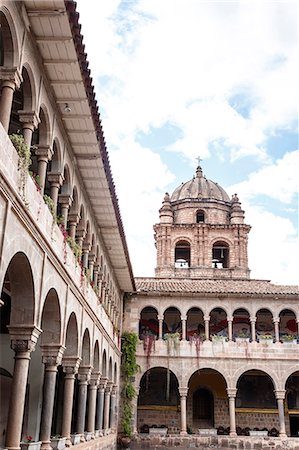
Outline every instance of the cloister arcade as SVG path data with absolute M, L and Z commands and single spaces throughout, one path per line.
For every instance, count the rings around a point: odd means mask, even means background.
M 187 310 L 179 309 L 179 307 L 169 306 L 163 305 L 163 309 L 159 310 L 152 306 L 147 306 L 143 307 L 140 313 L 139 328 L 139 338 L 141 339 L 147 335 L 152 335 L 157 339 L 163 339 L 165 333 L 172 333 L 177 332 L 180 336 L 180 340 L 189 340 L 194 336 L 199 336 L 202 341 L 209 340 L 214 336 L 224 336 L 228 341 L 232 341 L 239 337 L 248 338 L 252 343 L 265 335 L 273 338 L 275 342 L 280 342 L 286 336 L 293 336 L 294 340 L 298 339 L 299 331 L 298 333 L 299 320 L 293 308 L 281 307 L 281 309 L 257 308 L 257 307 L 249 309 L 242 306 L 237 306 L 231 312 L 225 307 L 215 307 L 210 310 L 204 310 L 196 306 L 192 306 Z

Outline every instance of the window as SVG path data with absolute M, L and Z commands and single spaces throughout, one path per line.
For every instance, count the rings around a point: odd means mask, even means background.
M 212 254 L 212 267 L 215 268 L 228 268 L 229 266 L 229 247 L 226 243 L 222 242 L 217 242 L 213 245 Z
M 180 241 L 176 244 L 175 251 L 175 267 L 178 268 L 190 268 L 191 251 L 189 242 L 185 241 Z
M 196 219 L 196 223 L 204 223 L 205 221 L 205 216 L 204 211 L 200 211 L 202 210 L 198 211 L 197 210 Z

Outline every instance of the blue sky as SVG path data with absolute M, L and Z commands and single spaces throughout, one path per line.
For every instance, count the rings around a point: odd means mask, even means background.
M 172 192 L 181 182 L 191 179 L 195 171 L 199 155 L 203 160 L 201 164 L 206 177 L 217 182 L 226 189 L 229 195 L 237 192 L 245 212 L 246 222 L 253 226 L 249 238 L 249 265 L 252 271 L 252 278 L 265 278 L 281 284 L 296 284 L 298 279 L 298 129 L 298 42 L 297 31 L 298 3 L 293 1 L 252 0 L 248 1 L 154 0 L 129 1 L 113 0 L 78 0 L 78 8 L 85 42 L 100 109 L 123 221 L 135 276 L 153 276 L 156 259 L 152 225 L 158 221 L 158 213 L 165 191 Z

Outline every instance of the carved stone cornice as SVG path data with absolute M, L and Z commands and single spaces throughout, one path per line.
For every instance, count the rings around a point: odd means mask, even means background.
M 107 383 L 105 389 L 105 394 L 111 394 L 112 389 L 114 384 L 112 381 L 107 381 Z
M 35 130 L 40 122 L 40 120 L 38 116 L 35 111 L 31 111 L 19 110 L 18 113 L 20 122 L 23 123 L 30 124 L 32 125 Z
M 12 88 L 15 89 L 15 88 L 19 89 L 20 86 L 23 81 L 23 79 L 21 73 L 17 67 L 9 68 L 2 66 L 0 66 L 0 81 L 2 81 L 2 86 L 8 85 L 8 83 L 12 83 Z
M 10 325 L 8 326 L 11 342 L 11 347 L 16 353 L 23 352 L 30 352 L 34 351 L 38 338 L 42 331 L 42 330 L 37 327 L 33 325 Z
M 47 161 L 51 160 L 53 155 L 53 151 L 51 147 L 48 145 L 40 146 L 39 144 L 38 148 L 35 149 L 35 154 L 38 158 L 38 160 L 43 160 L 43 159 Z
M 61 186 L 63 183 L 64 179 L 63 174 L 59 173 L 50 172 L 48 173 L 47 174 L 47 178 L 48 180 L 51 185 L 56 185 Z
M 284 390 L 277 390 L 273 391 L 275 392 L 276 399 L 279 400 L 284 400 L 285 398 L 286 391 Z
M 88 383 L 90 379 L 91 375 L 91 374 L 93 367 L 89 365 L 90 366 L 80 366 L 78 372 L 78 377 L 79 381 L 84 383 L 84 382 Z
M 79 365 L 80 367 L 81 358 L 79 357 L 68 357 L 64 356 L 62 362 L 63 371 L 67 374 L 74 374 L 74 375 L 78 373 Z
M 65 347 L 60 345 L 41 345 L 42 359 L 43 364 L 47 366 L 56 366 L 61 365 L 62 361 L 63 354 L 65 350 Z
M 58 196 L 58 200 L 59 204 L 60 204 L 66 207 L 70 207 L 71 204 L 73 199 L 71 195 L 72 194 L 59 194 Z
M 97 387 L 99 385 L 101 374 L 100 372 L 93 372 L 92 374 L 91 372 L 90 380 L 89 384 L 92 386 L 96 386 Z
M 231 398 L 235 398 L 237 393 L 237 389 L 235 388 L 228 388 L 226 389 L 228 397 Z
M 111 389 L 111 396 L 116 396 L 118 386 L 114 384 Z
M 181 397 L 186 397 L 188 393 L 188 387 L 182 387 L 180 388 L 179 389 L 179 393 Z

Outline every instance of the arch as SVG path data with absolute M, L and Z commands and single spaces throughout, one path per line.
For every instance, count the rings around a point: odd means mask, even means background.
M 157 337 L 159 334 L 159 329 L 158 312 L 156 308 L 151 306 L 148 306 L 143 308 L 140 314 L 139 329 L 139 338 L 142 339 L 146 336 L 150 336 L 149 335 Z
M 77 214 L 79 211 L 78 191 L 76 186 L 73 187 L 72 196 L 72 201 L 70 209 L 70 214 Z
M 65 346 L 66 348 L 63 356 L 78 357 L 78 351 L 79 347 L 78 342 L 78 325 L 76 316 L 74 312 L 72 312 L 68 320 L 66 331 Z
M 247 309 L 243 308 L 237 308 L 233 313 L 233 321 L 232 326 L 233 330 L 233 335 L 235 338 L 240 337 L 249 338 L 251 335 L 251 330 L 250 315 Z
M 61 146 L 59 142 L 58 138 L 55 138 L 52 146 L 53 153 L 49 170 L 48 172 L 55 173 L 61 173 L 62 163 L 62 155 Z
M 196 307 L 191 307 L 187 312 L 186 334 L 187 340 L 190 340 L 191 337 L 196 336 L 204 335 L 205 331 L 204 315 L 202 310 L 200 308 Z
M 93 368 L 94 372 L 99 372 L 100 368 L 100 362 L 99 347 L 99 343 L 97 339 L 94 346 L 93 359 Z
M 189 268 L 191 264 L 191 243 L 186 240 L 179 240 L 175 245 L 175 267 L 178 268 Z
M 41 327 L 43 331 L 41 337 L 41 345 L 57 344 L 61 344 L 61 320 L 60 307 L 58 295 L 55 289 L 51 288 L 47 294 L 44 305 L 42 314 Z
M 36 138 L 33 137 L 32 142 L 33 145 L 36 144 L 41 147 L 50 145 L 50 133 L 51 129 L 49 116 L 47 108 L 44 104 L 40 104 L 39 114 L 39 118 L 40 122 L 38 127 L 37 130 L 32 134 L 37 136 L 36 137 Z
M 14 23 L 9 11 L 6 7 L 2 6 L 0 8 L 0 65 L 8 68 L 12 68 L 18 66 L 19 59 L 19 55 L 18 42 L 15 28 Z
M 109 366 L 108 377 L 111 382 L 113 379 L 113 369 L 112 358 L 110 355 L 109 362 Z
M 113 380 L 116 385 L 117 383 L 117 364 L 115 361 L 114 366 L 114 373 Z
M 215 268 L 229 268 L 229 244 L 223 240 L 218 240 L 213 244 L 212 249 L 212 267 Z
M 237 389 L 236 406 L 242 408 L 272 409 L 277 407 L 274 391 L 275 387 L 272 377 L 264 371 L 254 369 L 252 370 L 247 370 L 240 375 L 237 382 Z
M 298 328 L 296 320 L 296 315 L 294 311 L 290 309 L 284 309 L 280 311 L 279 316 L 279 325 L 280 337 L 287 336 L 294 336 L 294 340 L 297 334 Z
M 166 333 L 179 333 L 181 338 L 182 325 L 181 327 L 181 313 L 177 307 L 171 306 L 164 311 L 163 330 L 164 337 Z
M 66 164 L 64 165 L 63 176 L 63 183 L 61 187 L 61 194 L 68 195 L 70 195 L 72 191 L 71 186 L 71 178 L 69 166 Z
M 213 428 L 215 424 L 215 416 L 214 411 L 220 407 L 224 412 L 227 408 L 227 382 L 223 375 L 218 370 L 207 367 L 195 371 L 190 377 L 188 383 L 188 396 L 187 401 L 190 406 L 190 416 L 189 421 L 192 425 L 192 428 Z
M 271 311 L 267 308 L 262 308 L 257 311 L 256 316 L 256 332 L 257 336 L 264 335 L 274 335 L 274 331 L 273 316 Z
M 290 436 L 295 437 L 299 437 L 299 418 L 298 414 L 292 414 L 299 410 L 299 369 L 290 375 L 287 380 L 285 384 L 286 396 L 286 402 L 288 414 L 286 418 L 289 420 Z
M 81 352 L 82 364 L 83 366 L 87 366 L 90 365 L 91 353 L 90 351 L 91 349 L 90 334 L 88 329 L 86 328 L 83 336 L 82 345 L 82 354 Z
M 205 212 L 201 209 L 196 211 L 196 223 L 205 223 Z
M 33 73 L 29 64 L 25 63 L 23 66 L 22 71 L 22 76 L 23 80 L 22 84 L 23 90 L 23 110 L 27 112 L 30 112 L 34 110 L 34 107 L 36 98 L 35 79 Z
M 5 286 L 6 293 L 11 303 L 11 309 L 9 321 L 10 325 L 30 324 L 30 325 L 35 323 L 35 304 L 34 283 L 32 270 L 28 257 L 22 252 L 17 252 L 10 261 L 4 277 L 2 289 L 3 290 Z
M 142 376 L 140 382 L 140 387 L 138 401 L 138 405 L 154 405 L 156 406 L 177 405 L 179 401 L 179 390 L 178 392 L 179 385 L 178 380 L 174 372 L 164 367 L 156 366 L 146 371 Z
M 106 350 L 104 349 L 102 357 L 102 375 L 103 377 L 107 377 L 107 357 Z
M 226 336 L 228 335 L 228 331 L 227 314 L 224 308 L 216 307 L 210 313 L 210 333 L 211 335 Z

